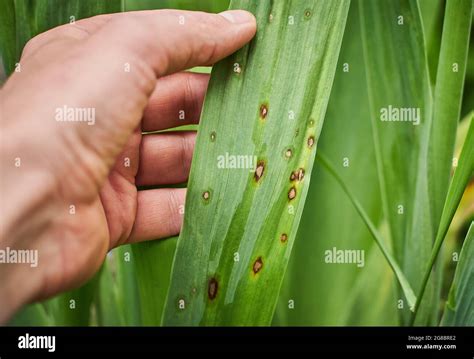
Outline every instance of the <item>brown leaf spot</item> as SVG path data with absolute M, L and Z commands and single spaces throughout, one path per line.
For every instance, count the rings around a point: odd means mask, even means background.
M 299 182 L 300 181 L 304 178 L 305 172 L 303 168 L 299 168 L 297 172 L 297 177 Z
M 205 201 L 209 200 L 210 196 L 210 192 L 209 191 L 205 191 L 204 193 L 203 191 L 202 197 Z
M 212 300 L 216 298 L 218 290 L 218 283 L 216 279 L 215 278 L 211 278 L 208 284 L 208 296 L 210 300 Z
M 254 262 L 253 266 L 253 270 L 254 274 L 256 274 L 262 269 L 263 265 L 262 257 L 258 257 L 256 261 Z
M 305 172 L 303 168 L 299 168 L 298 170 L 292 172 L 290 176 L 290 181 L 292 182 L 296 180 L 299 181 L 301 181 L 304 177 Z
M 286 233 L 282 233 L 280 237 L 280 241 L 283 243 L 285 243 L 287 241 L 288 237 Z
M 291 187 L 291 188 L 288 193 L 288 196 L 289 200 L 293 200 L 296 196 L 297 192 L 296 193 L 296 189 L 295 187 Z
M 257 182 L 260 180 L 263 175 L 265 168 L 265 162 L 263 161 L 259 161 L 256 168 L 255 172 L 254 177 Z
M 310 136 L 307 141 L 307 144 L 309 148 L 312 148 L 315 142 L 314 136 Z
M 261 119 L 265 120 L 268 114 L 268 106 L 266 104 L 262 104 L 260 107 L 260 111 L 259 109 Z

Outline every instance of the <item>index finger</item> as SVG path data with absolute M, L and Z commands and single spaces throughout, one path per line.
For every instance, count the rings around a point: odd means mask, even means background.
M 95 35 L 90 38 L 91 46 L 95 48 L 100 47 L 112 56 L 117 54 L 117 48 L 120 48 L 119 52 L 126 56 L 146 62 L 158 77 L 196 66 L 210 65 L 238 50 L 254 36 L 256 31 L 256 19 L 251 13 L 241 10 L 226 11 L 220 14 L 213 14 L 201 12 L 170 10 L 155 10 L 153 11 L 142 11 L 111 15 L 107 24 L 99 29 Z

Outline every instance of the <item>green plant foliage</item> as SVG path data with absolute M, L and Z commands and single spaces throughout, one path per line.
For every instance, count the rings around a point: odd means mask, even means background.
M 317 142 L 325 113 L 350 2 L 311 1 L 304 9 L 298 1 L 279 2 L 265 1 L 232 1 L 230 7 L 249 10 L 256 15 L 258 24 L 257 36 L 250 44 L 215 66 L 204 106 L 188 187 L 184 224 L 178 243 L 173 267 L 171 283 L 164 314 L 164 325 L 194 325 L 243 324 L 266 325 L 270 323 L 306 196 Z M 225 154 L 255 157 L 254 169 L 218 168 L 217 159 Z
M 361 15 L 362 36 L 374 140 L 384 214 L 389 226 L 391 240 L 395 258 L 415 291 L 420 287 L 421 281 L 420 275 L 428 262 L 436 225 L 430 221 L 431 206 L 428 189 L 428 142 L 431 126 L 432 108 L 431 89 L 425 50 L 422 25 L 417 2 L 406 0 L 394 2 L 384 2 L 370 0 L 359 2 Z M 426 306 L 426 311 L 420 317 L 421 323 L 433 323 L 432 310 Z M 429 303 L 436 307 L 436 285 L 429 287 Z M 405 306 L 401 313 L 406 322 L 409 315 L 409 306 Z M 408 109 L 409 115 L 402 116 L 404 109 Z
M 14 0 L 3 0 L 0 15 L 0 52 L 5 75 L 10 73 L 14 70 L 16 55 L 16 38 L 15 13 Z
M 347 196 L 330 174 L 316 161 L 312 174 L 311 182 L 301 221 L 282 290 L 274 322 L 278 325 L 338 325 L 393 324 L 397 323 L 391 271 L 375 244 L 371 235 Z M 381 203 L 379 192 L 374 150 L 371 140 L 366 140 L 371 128 L 366 87 L 360 85 L 365 83 L 365 72 L 360 34 L 358 3 L 352 0 L 328 108 L 317 151 L 323 153 L 339 170 L 340 175 L 351 188 L 374 223 L 379 224 Z M 339 249 L 355 249 L 365 251 L 365 265 L 325 263 L 325 252 L 335 247 Z M 380 310 L 374 310 L 373 297 L 377 297 Z
M 128 325 L 126 326 L 141 325 L 141 318 L 139 296 L 135 268 L 135 259 L 130 245 L 125 245 L 115 249 L 109 253 L 101 269 L 100 278 L 100 285 L 97 291 L 95 301 L 95 306 L 98 325 L 105 326 Z
M 474 265 L 472 260 L 474 257 L 474 223 L 471 221 L 471 225 L 464 241 L 456 270 L 454 279 L 452 284 L 441 325 L 448 326 L 474 326 Z
M 86 326 L 90 324 L 91 305 L 92 305 L 95 294 L 97 290 L 100 276 L 100 272 L 80 288 L 62 294 L 53 300 L 54 305 L 52 315 L 54 319 L 54 325 L 69 326 Z
M 226 11 L 230 0 L 124 0 L 124 10 L 127 11 L 141 10 L 156 9 L 175 9 L 188 10 L 212 12 L 218 13 L 216 12 Z
M 142 324 L 148 326 L 155 326 L 160 325 L 164 306 L 169 285 L 171 269 L 178 237 L 171 238 L 154 241 L 139 243 L 133 245 L 133 252 L 135 260 L 135 267 L 136 279 L 139 290 L 140 305 L 142 314 Z
M 59 25 L 65 24 L 83 18 L 106 13 L 122 12 L 122 0 L 109 0 L 105 1 L 87 0 L 74 1 L 68 0 L 7 0 L 5 6 L 5 13 L 2 8 L 0 29 L 2 44 L 2 55 L 7 74 L 14 70 L 14 65 L 20 58 L 22 50 L 26 43 L 36 35 Z
M 389 264 L 393 271 L 401 287 L 407 301 L 410 307 L 414 307 L 416 298 L 410 284 L 399 267 L 398 264 L 392 255 L 387 249 L 381 236 L 358 200 L 352 193 L 346 184 L 339 175 L 334 168 L 323 155 L 319 154 L 317 158 L 323 166 L 335 179 L 349 198 L 372 235 L 383 255 Z
M 430 139 L 430 159 L 429 164 L 430 176 L 430 201 L 434 203 L 432 207 L 432 220 L 435 224 L 439 223 L 441 213 L 448 189 L 457 127 L 459 120 L 466 67 L 473 10 L 473 0 L 451 0 L 447 2 L 442 37 L 434 97 L 433 121 Z
M 8 325 L 13 326 L 45 326 L 54 325 L 54 319 L 52 315 L 48 314 L 43 303 L 37 303 L 26 306 L 16 314 L 8 324 Z
M 431 272 L 431 270 L 437 258 L 450 224 L 463 195 L 465 189 L 474 172 L 474 124 L 473 117 L 471 114 L 469 129 L 463 146 L 458 165 L 454 173 L 448 192 L 441 217 L 436 238 L 428 265 L 423 277 L 422 283 L 418 297 L 418 301 L 422 300 Z M 420 308 L 420 303 L 417 302 L 416 308 Z M 416 312 L 411 321 L 415 321 Z

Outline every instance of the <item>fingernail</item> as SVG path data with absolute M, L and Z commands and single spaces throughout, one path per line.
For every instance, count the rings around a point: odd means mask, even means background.
M 223 16 L 225 18 L 230 22 L 235 24 L 239 24 L 248 23 L 254 21 L 254 16 L 250 13 L 246 11 L 240 10 L 231 10 L 219 13 L 219 15 Z

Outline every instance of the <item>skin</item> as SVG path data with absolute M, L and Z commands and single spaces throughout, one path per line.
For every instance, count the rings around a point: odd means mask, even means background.
M 24 304 L 49 297 L 82 284 L 98 270 L 107 252 L 118 245 L 168 237 L 179 233 L 186 190 L 167 188 L 137 191 L 137 186 L 168 185 L 187 181 L 195 138 L 194 132 L 174 132 L 142 135 L 142 131 L 155 131 L 197 122 L 209 79 L 208 75 L 179 72 L 194 66 L 210 65 L 236 51 L 254 36 L 256 29 L 255 17 L 244 11 L 232 11 L 219 14 L 163 10 L 97 16 L 58 27 L 37 36 L 26 45 L 21 58 L 21 72 L 14 72 L 0 91 L 1 118 L 0 129 L 0 211 L 0 249 L 38 249 L 38 267 L 32 267 L 28 264 L 0 264 L 0 292 L 2 296 L 0 308 L 0 322 L 4 323 Z M 55 119 L 55 109 L 70 106 L 95 108 L 95 125 L 89 125 L 85 122 L 60 122 Z M 185 120 L 179 119 L 180 110 L 185 110 Z

